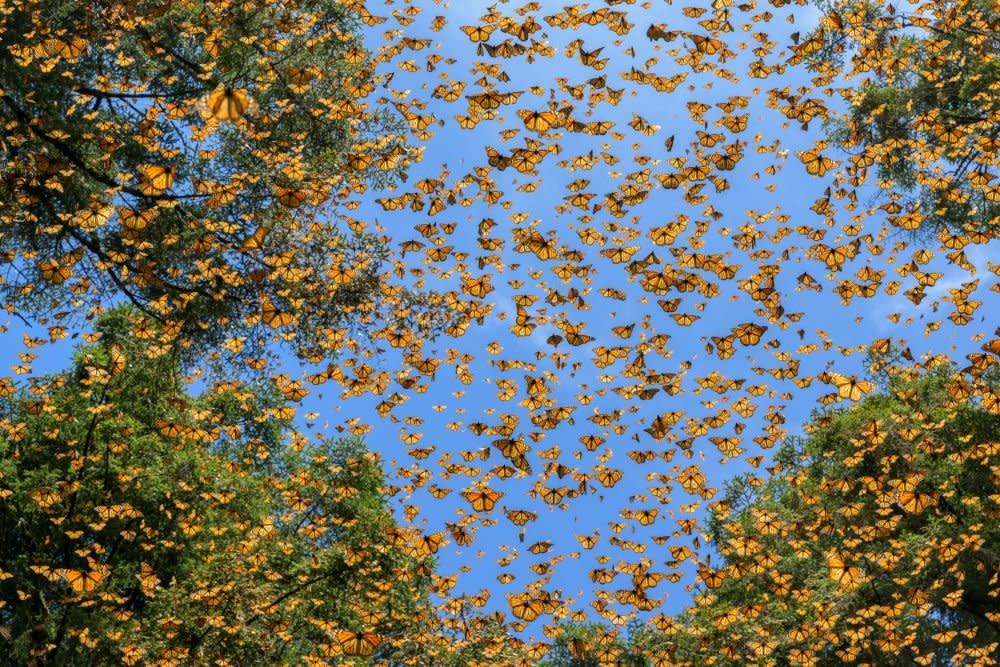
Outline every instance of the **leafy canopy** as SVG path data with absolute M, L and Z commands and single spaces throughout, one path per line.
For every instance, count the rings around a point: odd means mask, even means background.
M 850 84 L 842 89 L 850 107 L 845 122 L 835 124 L 834 139 L 852 155 L 850 174 L 862 179 L 873 166 L 880 180 L 891 184 L 884 210 L 905 229 L 935 229 L 943 225 L 950 230 L 982 233 L 1000 226 L 1000 193 L 996 157 L 1000 148 L 1000 140 L 995 129 L 1000 118 L 1000 17 L 996 4 L 985 0 L 959 0 L 910 6 L 848 0 L 819 3 L 826 16 L 806 44 L 811 43 L 809 61 L 814 69 L 823 71 L 842 66 Z
M 332 354 L 346 328 L 380 320 L 431 332 L 426 314 L 434 296 L 401 290 L 383 295 L 385 240 L 349 215 L 352 205 L 336 203 L 372 184 L 387 185 L 403 176 L 414 155 L 403 141 L 401 118 L 381 107 L 357 102 L 376 85 L 357 31 L 358 14 L 340 1 L 105 3 L 41 0 L 15 3 L 0 13 L 0 119 L 2 260 L 9 269 L 0 287 L 2 302 L 25 313 L 50 314 L 126 300 L 180 341 L 253 348 L 261 334 L 290 331 L 303 322 L 294 347 L 305 355 Z
M 357 439 L 308 441 L 283 419 L 284 401 L 278 389 L 222 383 L 195 396 L 186 390 L 176 352 L 163 353 L 130 334 L 127 314 L 119 310 L 103 318 L 91 343 L 78 348 L 72 368 L 57 375 L 36 378 L 27 390 L 4 395 L 0 466 L 0 623 L 9 657 L 19 664 L 234 664 L 261 664 L 377 653 L 383 660 L 423 654 L 416 640 L 434 624 L 427 596 L 432 564 L 430 554 L 397 529 L 387 505 L 379 463 Z
M 1000 416 L 968 396 L 969 377 L 944 364 L 922 373 L 892 376 L 884 392 L 870 395 L 852 410 L 832 409 L 818 415 L 806 436 L 789 438 L 776 455 L 772 478 L 738 477 L 728 484 L 726 496 L 715 504 L 708 527 L 712 545 L 723 561 L 716 565 L 707 562 L 698 573 L 703 584 L 694 606 L 669 636 L 672 641 L 671 656 L 679 664 L 809 664 L 942 665 L 976 661 L 995 656 L 1000 645 L 1000 499 L 995 492 L 1000 482 L 994 461 L 999 447 Z

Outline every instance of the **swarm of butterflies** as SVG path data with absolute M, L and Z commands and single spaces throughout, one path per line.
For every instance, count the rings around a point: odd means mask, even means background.
M 490 613 L 540 654 L 560 622 L 599 620 L 617 631 L 636 619 L 665 629 L 698 591 L 718 589 L 733 570 L 712 567 L 701 521 L 731 474 L 766 471 L 774 448 L 803 425 L 814 406 L 852 406 L 877 389 L 864 370 L 865 353 L 899 350 L 914 367 L 946 357 L 984 369 L 996 363 L 996 228 L 926 227 L 936 212 L 912 188 L 930 187 L 955 203 L 1000 202 L 997 92 L 981 95 L 981 108 L 919 116 L 912 135 L 863 146 L 845 115 L 853 93 L 873 76 L 906 78 L 905 30 L 932 40 L 941 30 L 978 34 L 982 58 L 997 44 L 998 20 L 943 0 L 916 5 L 825 3 L 821 10 L 804 0 L 719 0 L 675 5 L 672 0 L 494 3 L 342 0 L 357 34 L 323 35 L 306 2 L 265 2 L 200 1 L 202 20 L 176 29 L 196 46 L 182 49 L 145 30 L 159 4 L 104 3 L 156 58 L 196 71 L 200 86 L 171 97 L 150 94 L 149 75 L 133 71 L 123 37 L 43 27 L 4 47 L 6 61 L 27 71 L 86 72 L 64 117 L 132 107 L 134 124 L 99 123 L 88 137 L 70 136 L 55 119 L 29 123 L 31 100 L 4 95 L 4 154 L 29 144 L 34 152 L 0 178 L 19 199 L 0 213 L 51 220 L 59 251 L 43 256 L 22 244 L 4 262 L 14 282 L 19 262 L 37 268 L 37 281 L 19 289 L 62 300 L 54 311 L 88 307 L 106 297 L 86 277 L 88 269 L 110 270 L 125 295 L 176 280 L 192 286 L 184 298 L 153 298 L 142 307 L 167 324 L 163 346 L 183 345 L 188 332 L 168 326 L 176 314 L 229 285 L 256 285 L 246 334 L 230 333 L 218 344 L 254 372 L 271 373 L 304 429 L 361 435 L 392 465 L 390 492 L 404 522 L 396 537 L 420 555 L 436 555 L 445 572 L 435 589 L 440 612 L 457 629 L 468 605 Z M 312 300 L 376 266 L 370 256 L 345 253 L 336 232 L 374 234 L 389 250 L 378 270 L 379 309 L 358 307 L 351 322 L 314 322 Z M 158 245 L 203 230 L 197 243 L 180 251 L 192 276 L 148 264 L 145 234 L 159 220 L 176 220 L 177 231 L 157 234 Z M 220 17 L 267 14 L 269 29 L 247 38 L 244 57 L 259 59 L 266 76 L 244 77 Z M 866 582 L 847 545 L 827 558 L 833 589 L 851 591 Z M 81 600 L 99 594 L 108 567 L 95 561 L 91 569 L 55 572 Z M 381 641 L 369 628 L 333 628 L 345 656 L 371 656 Z M 353 70 L 349 75 L 310 67 L 297 48 L 326 48 L 332 38 Z M 342 123 L 351 145 L 336 160 L 310 152 L 323 123 Z M 944 79 L 938 95 L 960 86 L 961 54 L 940 48 L 926 80 Z M 96 189 L 87 207 L 51 213 L 48 208 L 81 173 Z M 436 339 L 426 335 L 427 316 L 404 297 L 423 291 L 450 314 Z M 124 135 L 145 160 L 131 173 L 114 173 Z M 904 514 L 935 510 L 930 496 L 900 486 Z M 997 415 L 1000 403 L 986 384 L 972 384 L 966 394 Z M 307 354 L 275 360 L 260 348 L 290 349 L 308 329 Z M 328 253 L 318 264 L 283 251 L 283 240 Z M 24 352 L 11 383 L 31 376 L 35 352 Z M 107 73 L 72 68 L 100 50 Z M 892 180 L 900 160 L 911 164 L 916 184 Z M 392 137 L 366 133 L 387 118 L 399 121 Z M 53 342 L 67 335 L 57 316 L 47 322 Z M 192 200 L 206 204 L 198 216 L 179 215 Z M 267 291 L 275 279 L 307 289 Z M 108 252 L 94 241 L 108 235 L 120 240 Z M 240 147 L 249 155 L 218 155 L 219 147 Z M 257 217 L 239 204 L 250 201 L 268 212 Z M 198 170 L 224 163 L 213 181 Z M 251 174 L 251 156 L 267 169 Z

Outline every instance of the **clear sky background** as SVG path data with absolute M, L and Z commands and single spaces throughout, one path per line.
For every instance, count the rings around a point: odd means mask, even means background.
M 767 105 L 767 90 L 810 86 L 811 73 L 795 65 L 760 80 L 747 75 L 761 41 L 778 42 L 763 59 L 771 66 L 786 61 L 792 33 L 808 34 L 819 18 L 809 6 L 731 8 L 732 31 L 719 36 L 737 55 L 702 73 L 677 63 L 669 48 L 690 49 L 690 39 L 651 43 L 644 33 L 654 22 L 672 30 L 706 33 L 680 6 L 660 1 L 640 5 L 614 4 L 634 26 L 628 35 L 616 36 L 604 25 L 561 31 L 542 18 L 564 10 L 564 2 L 538 2 L 530 12 L 543 28 L 532 36 L 556 49 L 553 57 L 495 59 L 479 54 L 460 26 L 482 25 L 488 2 L 416 3 L 368 7 L 389 21 L 366 29 L 365 43 L 373 52 L 407 38 L 431 40 L 420 50 L 405 48 L 374 72 L 393 77 L 367 100 L 427 104 L 412 111 L 435 117 L 428 137 L 411 139 L 424 147 L 423 159 L 395 191 L 369 191 L 358 196 L 358 209 L 333 211 L 362 220 L 398 244 L 418 237 L 427 247 L 401 257 L 405 285 L 460 290 L 463 270 L 453 256 L 432 262 L 425 251 L 442 244 L 468 254 L 463 271 L 474 278 L 490 273 L 495 290 L 482 299 L 492 310 L 461 337 L 442 336 L 420 352 L 445 359 L 424 392 L 389 386 L 407 399 L 384 418 L 375 409 L 385 395 L 345 396 L 334 382 L 315 389 L 298 412 L 301 427 L 331 435 L 360 424 L 371 425 L 365 442 L 383 457 L 395 485 L 420 484 L 393 497 L 400 521 L 443 532 L 470 511 L 461 493 L 483 481 L 504 494 L 494 511 L 476 518 L 466 527 L 476 535 L 472 546 L 460 547 L 450 537 L 439 553 L 440 574 L 460 574 L 454 591 L 474 595 L 486 588 L 491 594 L 485 609 L 506 609 L 505 594 L 519 592 L 532 582 L 573 599 L 570 609 L 587 609 L 594 597 L 591 570 L 648 558 L 654 571 L 683 573 L 679 582 L 664 581 L 649 593 L 663 598 L 663 612 L 674 613 L 690 604 L 693 567 L 669 568 L 670 547 L 697 549 L 692 536 L 678 534 L 677 519 L 702 517 L 707 503 L 685 492 L 674 477 L 697 464 L 711 488 L 750 468 L 746 457 L 771 454 L 751 440 L 763 434 L 769 409 L 781 415 L 788 433 L 799 433 L 820 396 L 835 390 L 815 380 L 807 386 L 772 377 L 783 353 L 800 362 L 799 378 L 831 369 L 846 375 L 863 373 L 863 348 L 876 338 L 905 339 L 915 356 L 944 353 L 957 360 L 978 346 L 971 334 L 989 330 L 996 278 L 986 267 L 995 246 L 966 249 L 976 277 L 946 261 L 933 238 L 927 243 L 937 254 L 920 270 L 942 274 L 918 307 L 902 296 L 915 280 L 895 273 L 915 249 L 892 250 L 910 236 L 894 229 L 883 240 L 861 241 L 859 253 L 834 275 L 817 256 L 816 245 L 840 246 L 871 232 L 877 238 L 885 222 L 879 215 L 864 216 L 853 230 L 851 217 L 883 202 L 876 188 L 859 187 L 856 212 L 835 201 L 837 225 L 829 226 L 810 208 L 834 179 L 809 176 L 796 155 L 825 135 L 818 118 L 805 128 Z M 507 154 L 527 138 L 561 146 L 529 176 L 510 168 L 490 173 L 503 197 L 494 205 L 475 197 L 476 183 L 442 211 L 386 210 L 377 200 L 411 191 L 422 178 L 441 178 L 448 188 L 487 162 L 486 146 Z M 681 261 L 670 251 L 720 254 L 736 273 L 727 281 L 701 271 L 721 292 L 710 298 L 696 292 L 652 295 L 600 250 L 638 245 L 635 260 L 655 251 L 661 268 Z M 706 181 L 707 201 L 693 205 L 679 191 L 661 188 L 654 174 L 673 170 L 666 160 L 692 154 L 700 130 L 745 142 L 744 155 L 721 193 Z M 652 171 L 650 195 L 619 219 L 602 210 L 562 210 L 570 181 L 585 177 L 595 205 L 644 168 Z M 498 436 L 471 432 L 470 423 L 497 425 L 503 414 L 518 417 L 517 431 L 531 446 L 532 475 L 502 480 L 482 476 L 505 460 L 489 443 Z M 611 121 L 623 137 L 529 132 L 517 110 L 545 110 L 549 100 L 574 104 L 573 116 L 583 121 Z M 682 392 L 672 396 L 661 391 L 647 400 L 614 391 L 636 383 L 623 374 L 639 344 L 659 334 L 669 336 L 663 350 L 645 353 L 646 370 L 678 374 Z M 499 65 L 511 80 L 488 79 L 500 91 L 523 91 L 518 101 L 468 131 L 454 117 L 468 114 L 467 96 L 481 92 L 482 63 Z M 558 259 L 546 262 L 516 248 L 513 229 L 530 227 L 568 249 L 579 249 L 590 272 L 562 279 Z M 699 420 L 727 408 L 729 421 L 695 438 L 688 452 L 643 431 L 662 412 L 684 413 L 672 432 L 685 439 L 688 419 Z M 759 272 L 761 265 L 777 266 L 775 281 L 785 315 L 770 324 L 739 285 Z M 867 265 L 903 283 L 899 292 L 843 301 L 832 289 Z M 550 407 L 573 407 L 572 418 L 549 430 L 532 425 L 525 378 L 548 375 Z M 614 467 L 623 477 L 612 489 L 591 480 L 586 492 L 555 508 L 530 494 L 538 486 L 577 488 L 571 473 L 594 474 Z M 689 102 L 724 103 L 733 96 L 749 97 L 747 129 L 736 133 L 718 125 L 718 107 L 706 114 L 707 126 L 691 120 Z M 736 345 L 733 356 L 723 361 L 705 346 L 745 321 L 768 325 L 760 345 Z M 625 88 L 618 105 L 574 99 L 559 87 L 560 77 L 575 85 L 602 74 L 611 89 Z M 968 327 L 955 327 L 946 317 L 953 307 L 941 298 L 978 277 L 972 298 L 984 302 Z M 686 79 L 672 92 L 659 92 L 622 77 L 633 68 Z M 12 319 L 2 345 L 5 366 L 17 365 L 23 335 L 42 335 Z M 548 342 L 560 319 L 579 325 L 593 340 L 578 346 Z M 35 372 L 67 366 L 71 340 L 41 349 Z M 514 336 L 515 300 L 536 297 L 528 309 L 539 323 L 530 336 Z M 564 50 L 576 39 L 610 60 L 601 71 L 589 68 Z M 688 223 L 672 245 L 655 246 L 646 233 L 678 219 Z M 386 347 L 363 361 L 394 374 L 405 366 L 400 354 Z M 589 171 L 558 166 L 590 152 L 618 157 L 618 165 L 598 161 Z M 656 302 L 683 296 L 677 311 L 700 316 L 691 326 L 680 326 Z M 725 460 L 709 436 L 741 436 L 742 455 Z M 487 253 L 476 241 L 483 218 L 495 220 L 492 234 L 504 247 Z M 629 346 L 627 357 L 603 369 L 593 363 L 602 347 Z M 454 81 L 468 84 L 454 103 L 431 97 L 436 86 Z M 534 511 L 539 517 L 521 530 L 504 517 L 501 507 Z M 742 250 L 733 238 L 745 224 L 764 234 L 753 250 Z M 646 527 L 621 512 L 655 507 L 660 514 Z M 577 232 L 589 226 L 607 238 L 604 244 L 584 245 Z M 295 377 L 313 372 L 285 354 L 282 369 Z M 718 393 L 698 386 L 699 377 L 711 385 L 743 380 L 739 388 Z M 660 129 L 647 135 L 630 126 L 635 113 Z M 733 404 L 744 397 L 757 406 L 752 416 L 736 415 Z M 571 474 L 542 478 L 549 462 L 562 463 Z M 591 453 L 578 439 L 599 434 L 606 442 Z M 602 539 L 591 550 L 582 549 L 576 537 L 596 534 Z M 528 567 L 555 557 L 562 560 L 542 575 Z M 798 278 L 806 271 L 822 290 L 803 289 Z M 602 426 L 587 418 L 618 412 L 618 420 Z M 656 458 L 639 465 L 628 452 L 656 452 Z M 556 291 L 567 297 L 573 288 L 577 294 L 560 305 L 546 302 Z M 496 5 L 498 13 L 524 21 L 508 3 Z M 549 553 L 532 554 L 527 547 L 548 539 Z M 423 237 L 414 228 L 437 223 L 440 232 Z M 432 447 L 434 452 L 416 461 L 407 450 Z M 611 537 L 643 546 L 642 553 L 610 542 Z M 804 228 L 826 230 L 821 242 L 801 233 Z M 622 300 L 601 296 L 602 287 L 622 290 Z M 636 327 L 627 340 L 612 330 L 630 324 Z M 605 589 L 628 588 L 628 577 L 620 576 Z M 461 463 L 476 470 L 448 473 L 447 465 Z M 841 108 L 837 96 L 823 97 L 832 110 Z M 478 266 L 478 257 L 497 255 L 497 262 Z M 516 576 L 508 585 L 497 581 L 501 571 Z M 649 487 L 672 487 L 659 500 Z M 759 397 L 747 391 L 753 385 L 768 385 Z M 717 76 L 719 66 L 732 71 L 732 80 Z M 442 59 L 428 72 L 428 54 Z M 534 365 L 503 369 L 503 361 Z M 495 30 L 491 45 L 509 36 Z M 497 561 L 516 555 L 504 568 Z M 607 6 L 596 2 L 580 12 Z

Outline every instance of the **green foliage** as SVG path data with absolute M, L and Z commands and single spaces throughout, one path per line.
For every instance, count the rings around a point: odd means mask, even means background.
M 648 667 L 651 663 L 650 657 L 662 655 L 670 644 L 663 634 L 652 630 L 642 622 L 633 622 L 625 633 L 611 632 L 605 626 L 595 623 L 565 624 L 561 626 L 551 648 L 543 660 L 537 663 L 537 667 L 602 667 L 609 664 L 618 667 Z
M 996 120 L 1000 107 L 1000 16 L 994 3 L 981 0 L 956 0 L 913 8 L 850 0 L 818 3 L 825 16 L 821 26 L 811 37 L 823 44 L 807 58 L 814 70 L 827 74 L 838 70 L 846 74 L 850 85 L 842 90 L 849 105 L 846 120 L 831 125 L 831 137 L 852 155 L 855 172 L 863 176 L 873 164 L 880 179 L 896 184 L 885 209 L 891 217 L 916 212 L 917 221 L 902 225 L 907 229 L 937 230 L 941 225 L 956 233 L 964 231 L 984 232 L 1000 225 L 1000 194 L 995 189 L 997 144 Z
M 940 365 L 919 377 L 895 376 L 887 393 L 871 395 L 853 410 L 833 409 L 816 417 L 814 429 L 805 437 L 787 439 L 775 460 L 777 474 L 766 482 L 750 477 L 731 481 L 724 499 L 716 504 L 708 526 L 712 542 L 725 561 L 715 569 L 725 577 L 719 587 L 701 589 L 697 606 L 680 618 L 670 653 L 676 664 L 841 664 L 852 660 L 882 665 L 949 664 L 995 654 L 1000 644 L 997 568 L 1000 564 L 1000 501 L 996 466 L 1000 417 L 963 394 L 963 375 Z
M 74 367 L 61 374 L 37 379 L 26 389 L 3 397 L 0 454 L 0 627 L 10 638 L 4 646 L 11 664 L 145 664 L 153 660 L 191 664 L 274 664 L 339 653 L 337 632 L 346 630 L 376 633 L 380 659 L 420 654 L 415 639 L 431 614 L 426 598 L 430 562 L 391 538 L 395 526 L 385 500 L 379 463 L 357 439 L 308 443 L 282 420 L 278 394 L 222 385 L 196 396 L 186 392 L 176 356 L 127 334 L 127 316 L 118 311 L 100 321 L 101 338 L 76 350 Z
M 400 291 L 390 298 L 384 294 L 386 240 L 333 205 L 370 185 L 385 186 L 403 179 L 411 157 L 404 140 L 406 125 L 396 111 L 355 103 L 358 96 L 374 88 L 367 54 L 357 36 L 358 14 L 337 0 L 298 0 L 286 3 L 205 3 L 197 0 L 163 3 L 83 3 L 67 0 L 16 3 L 0 14 L 0 168 L 0 262 L 5 266 L 0 301 L 24 315 L 70 314 L 126 301 L 180 339 L 192 354 L 234 339 L 243 344 L 302 322 L 309 334 L 296 341 L 296 350 L 305 356 L 332 355 L 337 347 L 328 340 L 337 330 L 383 322 L 430 332 L 442 324 L 417 314 L 442 312 L 432 295 Z

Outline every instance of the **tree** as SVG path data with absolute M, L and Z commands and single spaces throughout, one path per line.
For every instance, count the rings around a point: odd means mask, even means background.
M 464 595 L 448 599 L 437 609 L 432 636 L 433 640 L 424 644 L 422 657 L 426 664 L 435 667 L 526 667 L 534 664 L 529 648 L 521 638 L 512 635 L 502 613 L 483 614 Z M 442 594 L 454 579 L 447 578 L 447 584 L 441 587 Z
M 973 366 L 960 371 L 942 363 L 922 372 L 897 371 L 885 358 L 879 363 L 886 391 L 869 395 L 855 409 L 833 408 L 817 416 L 807 436 L 787 439 L 775 459 L 774 476 L 765 481 L 752 475 L 732 480 L 722 501 L 715 503 L 708 529 L 722 564 L 705 564 L 698 573 L 703 584 L 692 607 L 669 633 L 671 664 L 795 664 L 828 665 L 852 664 L 905 665 L 995 664 L 1000 648 L 1000 507 L 998 467 L 1000 422 L 995 358 L 976 353 Z
M 6 270 L 0 293 L 6 307 L 28 314 L 67 313 L 95 300 L 105 305 L 126 300 L 181 341 L 218 343 L 233 335 L 239 344 L 272 331 L 288 332 L 303 321 L 297 340 L 299 352 L 323 356 L 342 340 L 337 330 L 378 322 L 433 331 L 434 294 L 384 289 L 385 240 L 334 205 L 374 183 L 384 185 L 401 179 L 413 158 L 399 115 L 361 101 L 376 85 L 367 53 L 356 34 L 366 15 L 354 4 L 332 0 L 294 0 L 290 2 L 77 2 L 73 0 L 31 0 L 6 7 L 0 15 L 0 173 L 0 218 L 5 226 L 0 251 Z
M 617 667 L 647 667 L 656 656 L 663 655 L 668 643 L 666 637 L 640 621 L 634 621 L 623 635 L 617 629 L 597 623 L 562 624 L 552 646 L 538 667 L 603 667 L 608 664 Z
M 13 664 L 269 664 L 329 661 L 351 664 L 369 654 L 381 665 L 408 658 L 416 665 L 434 625 L 427 595 L 433 561 L 415 538 L 396 526 L 386 503 L 379 463 L 356 439 L 311 441 L 290 428 L 285 393 L 294 398 L 294 387 L 218 385 L 196 396 L 186 391 L 176 352 L 130 335 L 128 314 L 119 309 L 102 318 L 91 341 L 77 350 L 72 368 L 58 375 L 37 378 L 22 390 L 4 387 L 0 466 L 0 633 L 7 660 Z
M 848 174 L 863 181 L 873 166 L 889 199 L 882 207 L 891 222 L 907 230 L 928 229 L 953 233 L 987 233 L 1000 227 L 1000 185 L 997 181 L 1000 152 L 1000 13 L 996 4 L 987 0 L 938 0 L 918 5 L 895 5 L 863 0 L 837 0 L 819 3 L 824 14 L 819 28 L 795 48 L 796 58 L 805 60 L 828 81 L 841 75 L 849 84 L 841 90 L 848 105 L 846 121 L 833 124 L 832 138 L 851 154 Z

